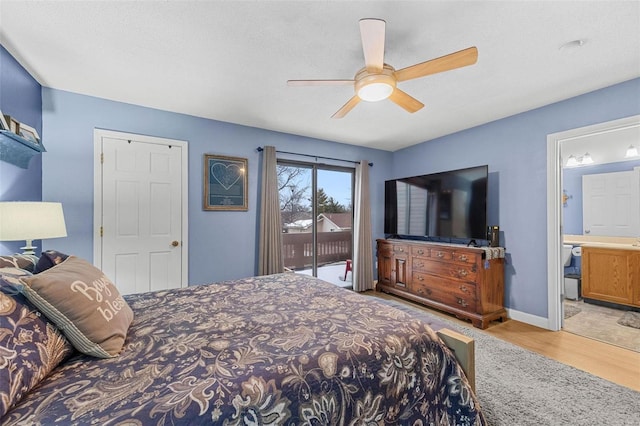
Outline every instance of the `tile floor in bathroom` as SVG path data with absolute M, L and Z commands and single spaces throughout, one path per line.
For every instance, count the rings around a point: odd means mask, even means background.
M 608 343 L 635 351 L 640 353 L 640 329 L 624 326 L 617 323 L 625 312 L 623 311 L 579 301 L 564 299 L 565 309 L 572 307 L 580 309 L 580 312 L 564 320 L 563 330 L 572 333 Z

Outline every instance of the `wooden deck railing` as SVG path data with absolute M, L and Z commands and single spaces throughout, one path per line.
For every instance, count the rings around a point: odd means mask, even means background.
M 318 266 L 346 260 L 352 258 L 352 231 L 342 231 L 340 232 L 321 232 L 317 234 L 317 248 Z M 285 267 L 295 270 L 306 269 L 312 266 L 313 241 L 311 233 L 288 233 L 283 235 L 283 254 Z

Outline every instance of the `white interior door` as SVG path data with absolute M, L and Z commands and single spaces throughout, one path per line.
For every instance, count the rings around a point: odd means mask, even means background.
M 135 135 L 102 134 L 99 138 L 101 154 L 101 211 L 100 266 L 104 273 L 111 278 L 122 293 L 127 294 L 180 287 L 185 284 L 186 255 L 184 246 L 183 223 L 183 154 L 183 147 L 173 141 L 166 141 Z
M 587 175 L 583 175 L 583 233 L 587 235 L 602 236 L 635 237 L 640 234 L 640 188 L 637 170 L 621 172 Z

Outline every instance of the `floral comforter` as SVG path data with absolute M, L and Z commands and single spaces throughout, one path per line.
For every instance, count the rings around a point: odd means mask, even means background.
M 27 424 L 170 425 L 177 424 L 272 425 L 485 425 L 477 400 L 453 356 L 426 324 L 397 309 L 304 275 L 287 273 L 192 287 L 126 296 L 135 316 L 122 352 L 117 358 L 99 359 L 77 354 L 60 366 L 0 421 L 2 425 Z

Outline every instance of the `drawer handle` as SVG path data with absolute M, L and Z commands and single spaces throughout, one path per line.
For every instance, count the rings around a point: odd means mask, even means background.
M 404 252 L 404 249 L 403 248 L 399 248 L 398 252 L 399 251 L 400 252 Z
M 461 298 L 457 298 L 457 303 L 463 307 L 467 307 L 468 306 L 467 302 L 463 299 Z
M 418 276 L 418 280 L 420 281 L 424 281 L 424 277 L 422 276 Z
M 425 253 L 424 252 L 422 249 L 420 249 L 416 252 L 421 255 Z
M 462 277 L 466 277 L 468 274 L 467 270 L 463 269 L 459 269 L 461 270 L 458 270 L 458 275 Z
M 424 267 L 424 262 L 416 262 L 415 265 L 417 267 Z
M 466 262 L 468 259 L 469 258 L 465 255 L 460 255 L 459 258 L 460 261 Z
M 437 252 L 436 256 L 439 258 L 440 258 L 444 257 L 444 253 L 442 252 Z
M 431 295 L 432 291 L 433 290 L 431 290 L 427 288 L 428 289 L 418 289 L 417 293 L 418 292 L 420 294 L 425 294 L 426 292 L 426 295 Z
M 462 285 L 459 287 L 462 292 L 469 294 L 470 292 L 469 288 L 467 286 L 463 285 Z

